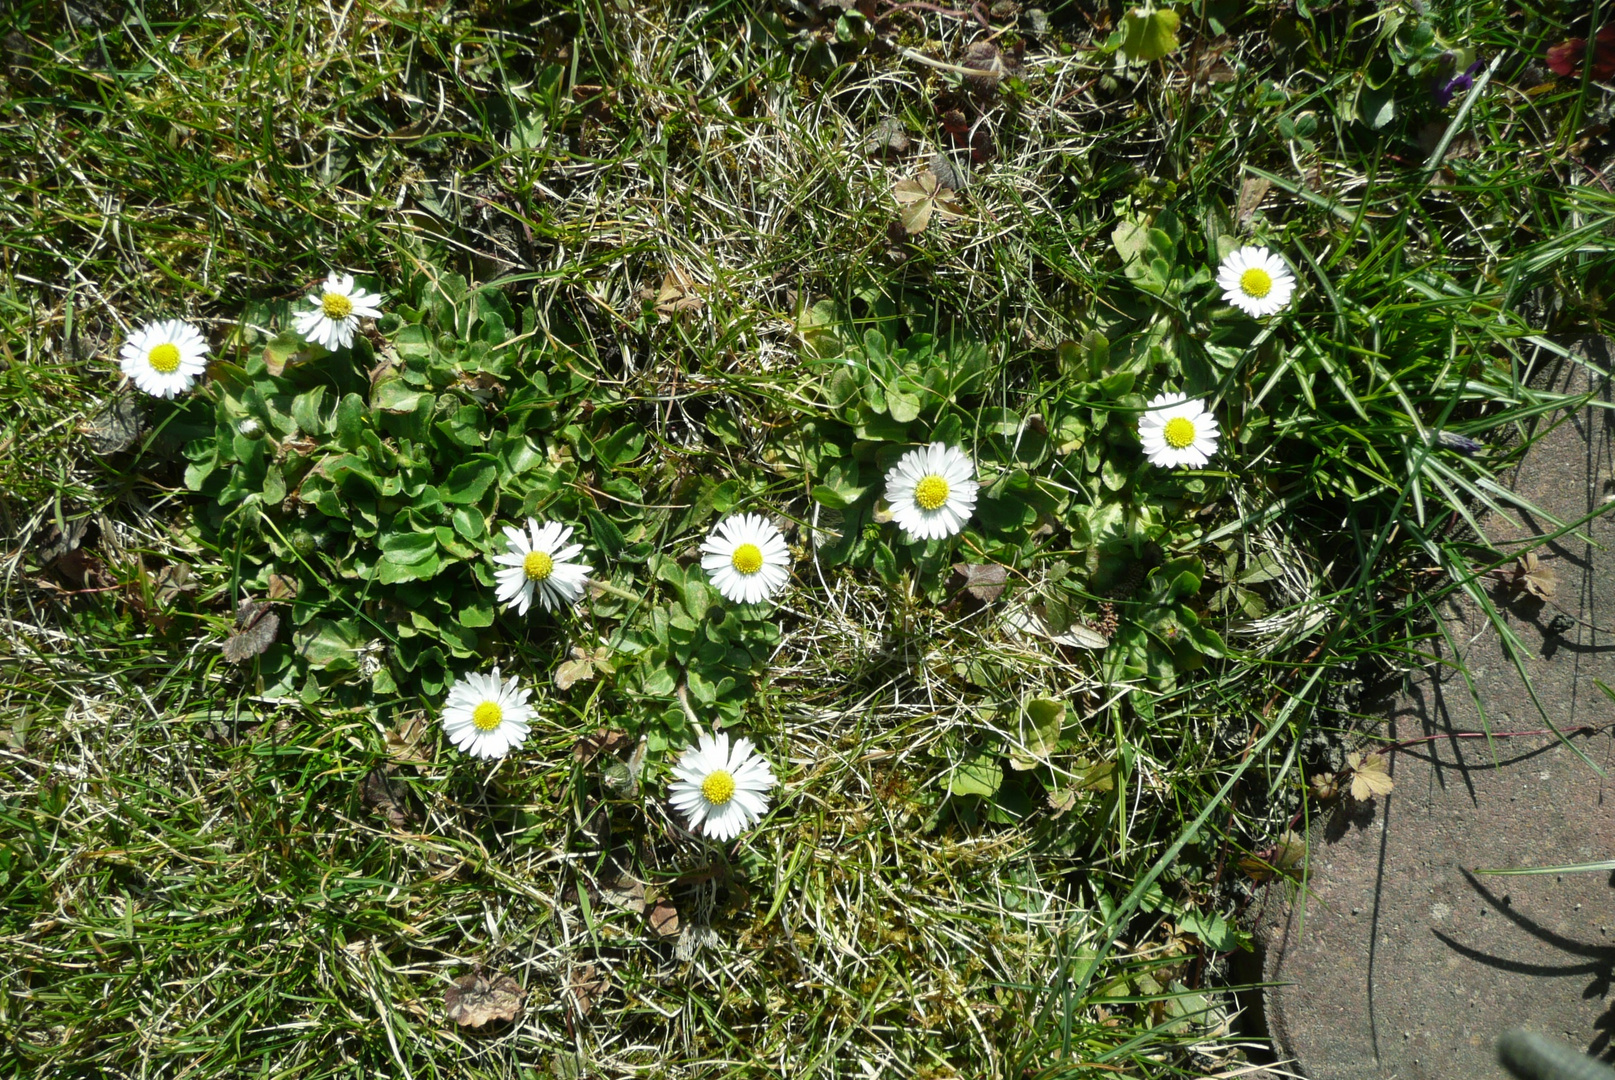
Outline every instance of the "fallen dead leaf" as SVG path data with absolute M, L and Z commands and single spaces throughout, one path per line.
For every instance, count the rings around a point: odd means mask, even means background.
M 1264 178 L 1253 176 L 1245 179 L 1241 185 L 1236 210 L 1236 223 L 1241 228 L 1246 227 L 1271 188 L 1271 182 Z
M 965 190 L 969 182 L 969 175 L 966 168 L 949 157 L 939 153 L 932 156 L 928 164 L 928 170 L 941 187 L 950 189 L 956 192 Z
M 222 647 L 224 658 L 230 663 L 239 663 L 251 657 L 264 653 L 274 641 L 279 625 L 279 616 L 272 611 L 270 603 L 242 600 L 238 607 L 234 628 Z
M 941 185 L 936 176 L 930 172 L 922 172 L 914 177 L 898 182 L 893 189 L 893 195 L 900 207 L 900 219 L 908 235 L 917 235 L 925 230 L 934 215 L 955 220 L 965 216 L 965 210 L 956 200 L 954 190 Z
M 1517 593 L 1524 593 L 1545 601 L 1552 599 L 1556 595 L 1557 581 L 1554 569 L 1542 564 L 1534 551 L 1526 551 L 1517 558 L 1508 581 L 1509 587 Z
M 156 600 L 163 605 L 171 604 L 184 594 L 195 594 L 199 589 L 199 584 L 194 578 L 188 565 L 183 563 L 171 563 L 159 570 L 154 579 Z
M 1388 774 L 1385 756 L 1377 754 L 1364 755 L 1353 751 L 1347 757 L 1347 769 L 1352 775 L 1350 790 L 1354 800 L 1366 801 L 1376 795 L 1388 795 L 1394 787 L 1393 780 Z
M 422 746 L 426 728 L 423 718 L 416 716 L 407 720 L 396 729 L 388 730 L 385 734 L 387 755 L 394 764 L 413 764 L 426 765 L 431 763 L 431 756 Z
M 1018 62 L 1013 56 L 1006 56 L 994 42 L 984 39 L 973 42 L 964 49 L 961 59 L 961 66 L 971 69 L 971 73 L 963 76 L 964 83 L 977 94 L 992 94 L 997 91 L 1000 81 L 1018 68 Z
M 448 1019 L 462 1026 L 476 1028 L 493 1021 L 514 1021 L 521 1015 L 527 992 L 511 977 L 505 974 L 485 975 L 480 970 L 457 979 L 445 993 L 445 1008 Z
M 568 989 L 575 1012 L 579 1019 L 586 1018 L 593 1010 L 597 1002 L 602 998 L 609 988 L 609 979 L 593 964 L 582 964 L 573 967 L 568 978 Z
M 646 884 L 631 874 L 620 872 L 614 874 L 608 873 L 607 877 L 600 881 L 596 890 L 601 900 L 613 907 L 636 914 L 643 914 L 647 907 Z
M 401 780 L 390 779 L 386 767 L 376 767 L 366 774 L 361 786 L 362 798 L 367 807 L 384 815 L 393 827 L 400 830 L 406 829 L 414 817 L 410 804 L 409 789 Z
M 651 929 L 661 937 L 670 937 L 678 935 L 680 931 L 679 916 L 676 906 L 668 898 L 659 898 L 648 910 L 647 919 Z
M 1287 875 L 1306 853 L 1306 841 L 1292 830 L 1286 830 L 1276 844 L 1239 860 L 1239 868 L 1257 882 L 1263 882 L 1277 875 Z
M 910 149 L 911 141 L 901 122 L 891 117 L 885 117 L 876 123 L 863 145 L 864 154 L 872 157 L 900 155 Z
M 90 524 L 88 516 L 65 522 L 65 529 L 53 524 L 37 534 L 34 543 L 34 554 L 41 566 L 46 566 L 79 549 Z
M 138 440 L 143 429 L 143 425 L 137 401 L 131 395 L 119 394 L 106 401 L 96 413 L 88 419 L 82 429 L 92 450 L 97 454 L 108 455 L 126 450 Z
M 600 646 L 591 653 L 575 646 L 571 650 L 571 658 L 559 665 L 554 676 L 554 682 L 558 689 L 566 690 L 579 681 L 594 679 L 596 674 L 612 674 L 616 669 L 611 661 L 612 651 L 608 646 Z
M 696 292 L 698 286 L 692 277 L 676 267 L 667 272 L 655 297 L 655 308 L 661 321 L 666 323 L 677 316 L 695 312 L 701 309 L 705 302 Z
M 1076 648 L 1099 650 L 1107 648 L 1109 644 L 1109 636 L 1095 629 L 1078 623 L 1062 628 L 1052 625 L 1044 608 L 1036 604 L 1024 607 L 1018 607 L 1004 614 L 1003 623 L 1007 629 L 1024 640 L 1027 636 L 1038 637 L 1058 644 Z
M 278 601 L 295 599 L 298 593 L 298 586 L 295 579 L 281 574 L 271 574 L 267 592 L 268 599 L 272 601 Z
M 597 729 L 593 734 L 580 738 L 573 748 L 573 756 L 576 761 L 586 762 L 601 752 L 613 753 L 630 742 L 630 738 L 625 732 L 610 730 L 603 727 Z
M 953 574 L 950 583 L 954 589 L 961 590 L 980 605 L 992 604 L 1000 597 L 1007 581 L 1007 570 L 1003 565 L 956 563 L 951 567 Z

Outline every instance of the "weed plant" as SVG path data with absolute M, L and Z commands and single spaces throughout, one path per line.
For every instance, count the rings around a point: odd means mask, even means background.
M 1504 560 L 1474 543 L 1481 516 L 1515 510 L 1502 473 L 1539 428 L 1586 398 L 1535 389 L 1531 377 L 1602 325 L 1615 202 L 1600 182 L 1607 92 L 1540 62 L 1576 25 L 1570 3 L 1089 5 L 762 3 L 49 4 L 20 0 L 1 14 L 7 81 L 0 189 L 0 509 L 8 538 L 0 666 L 0 1024 L 17 1076 L 1197 1076 L 1237 1066 L 1249 1049 L 1227 997 L 1228 959 L 1253 947 L 1239 913 L 1272 886 L 1273 849 L 1322 761 L 1300 737 L 1339 718 L 1356 680 L 1417 665 L 1433 602 Z M 711 724 L 752 736 L 783 780 L 761 825 L 722 847 L 691 834 L 665 802 L 666 765 Z M 493 597 L 502 528 L 532 517 L 575 525 L 596 583 L 577 609 L 514 614 Z M 905 450 L 935 441 L 965 448 L 984 488 L 959 536 L 913 544 L 888 520 L 883 477 Z M 455 752 L 438 723 L 448 684 L 496 663 L 535 690 L 536 725 L 519 752 L 491 764 Z M 698 547 L 719 519 L 766 514 L 793 546 L 793 579 L 777 604 L 728 605 L 700 569 Z M 118 345 L 144 321 L 172 316 L 202 328 L 215 361 L 196 391 L 169 402 L 118 387 Z M 1205 469 L 1157 469 L 1138 448 L 1137 417 L 1165 391 L 1204 401 L 1222 425 L 1221 448 Z M 292 314 L 333 268 L 386 295 L 384 316 L 334 354 L 292 333 Z M 1223 303 L 1215 267 L 1246 242 L 1280 253 L 1300 284 L 1285 312 L 1255 320 Z M 444 1011 L 452 981 L 509 974 L 526 994 L 518 1019 L 464 1027 Z M 225 661 L 243 599 L 267 604 L 275 619 L 261 654 Z

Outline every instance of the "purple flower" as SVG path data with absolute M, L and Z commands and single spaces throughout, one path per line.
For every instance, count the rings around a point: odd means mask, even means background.
M 1438 107 L 1446 107 L 1457 94 L 1470 90 L 1473 86 L 1474 78 L 1485 66 L 1483 61 L 1477 60 L 1465 71 L 1445 80 L 1438 78 L 1435 83 L 1432 92 Z

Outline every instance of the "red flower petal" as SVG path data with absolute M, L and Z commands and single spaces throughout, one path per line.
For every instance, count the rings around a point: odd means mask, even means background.
M 1585 54 L 1587 42 L 1583 38 L 1572 38 L 1548 49 L 1546 56 L 1546 63 L 1553 72 L 1562 77 L 1574 77 L 1578 72 L 1581 61 Z
M 1593 64 L 1593 73 L 1596 78 L 1608 81 L 1615 73 L 1615 23 L 1600 29 L 1596 36 L 1596 53 Z

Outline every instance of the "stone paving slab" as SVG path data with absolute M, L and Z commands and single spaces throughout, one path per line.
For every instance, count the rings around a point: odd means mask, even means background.
M 1305 904 L 1272 905 L 1257 933 L 1267 944 L 1266 971 L 1268 1023 L 1280 1050 L 1310 1080 L 1488 1080 L 1505 1075 L 1495 1063 L 1492 1042 L 1507 1027 L 1526 1026 L 1615 1061 L 1615 874 L 1583 873 L 1518 877 L 1475 876 L 1476 867 L 1551 866 L 1615 858 L 1615 704 L 1596 685 L 1615 687 L 1615 631 L 1615 601 L 1615 514 L 1602 514 L 1583 527 L 1592 544 L 1568 535 L 1537 550 L 1558 579 L 1553 602 L 1580 621 L 1571 625 L 1554 606 L 1515 597 L 1504 615 L 1531 654 L 1523 660 L 1545 713 L 1563 729 L 1589 724 L 1602 730 L 1570 739 L 1611 778 L 1602 778 L 1552 735 L 1487 741 L 1455 735 L 1484 729 L 1476 696 L 1493 731 L 1541 730 L 1542 718 L 1484 614 L 1468 598 L 1449 603 L 1443 617 L 1457 654 L 1473 679 L 1474 694 L 1452 666 L 1424 673 L 1392 703 L 1386 734 L 1396 741 L 1436 735 L 1437 739 L 1391 753 L 1392 794 L 1327 817 L 1312 836 L 1310 894 Z M 1513 490 L 1564 522 L 1582 517 L 1615 491 L 1615 445 L 1609 413 L 1588 406 L 1531 448 L 1512 481 Z M 1501 551 L 1554 528 L 1521 512 L 1513 524 L 1493 518 L 1482 524 Z M 1587 385 L 1583 369 L 1566 363 L 1552 381 L 1559 388 Z M 1505 603 L 1512 595 L 1500 586 L 1491 595 Z

